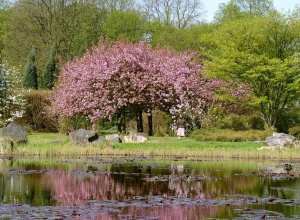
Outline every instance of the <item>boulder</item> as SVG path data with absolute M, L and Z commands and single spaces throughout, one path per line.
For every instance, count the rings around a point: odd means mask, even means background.
M 80 130 L 74 131 L 69 133 L 70 141 L 72 144 L 81 145 L 85 145 L 92 142 L 97 140 L 98 138 L 98 136 L 95 131 L 82 129 L 78 129 Z
M 0 138 L 0 155 L 2 155 L 6 153 L 9 153 L 13 151 L 13 143 L 10 139 L 6 138 Z
M 274 136 L 268 137 L 266 139 L 266 143 L 269 145 L 258 148 L 260 150 L 264 149 L 268 150 L 287 149 L 289 148 L 287 147 L 299 147 L 298 141 L 297 140 L 294 136 L 283 133 L 278 133 L 274 132 L 273 135 Z
M 269 146 L 282 146 L 282 147 L 289 143 L 290 144 L 294 144 L 292 143 L 296 141 L 296 137 L 283 133 L 278 133 L 274 132 L 273 135 L 274 136 L 268 137 L 267 136 L 266 141 Z
M 22 143 L 27 143 L 28 140 L 25 128 L 24 127 L 13 122 L 12 122 L 6 127 L 2 127 L 4 128 L 0 129 L 0 137 L 7 138 L 9 138 L 12 142 L 17 144 Z
M 106 140 L 104 137 L 100 136 L 100 137 L 97 138 L 99 139 L 92 141 L 92 144 L 96 146 L 97 146 L 101 144 L 103 144 L 107 141 Z
M 124 136 L 124 143 L 140 143 L 144 142 L 148 140 L 146 134 L 142 133 L 131 133 L 131 134 Z
M 117 134 L 112 134 L 110 135 L 106 135 L 105 138 L 107 140 L 111 143 L 122 143 L 122 142 L 119 135 Z

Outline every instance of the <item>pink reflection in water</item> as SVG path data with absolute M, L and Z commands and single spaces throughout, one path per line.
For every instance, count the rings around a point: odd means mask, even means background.
M 47 175 L 47 183 L 52 193 L 52 198 L 57 201 L 57 205 L 62 206 L 84 206 L 88 200 L 92 200 L 102 202 L 107 200 L 120 202 L 130 200 L 136 196 L 141 196 L 146 200 L 157 195 L 163 198 L 167 198 L 172 195 L 181 198 L 212 199 L 221 192 L 215 184 L 210 184 L 206 182 L 191 182 L 177 181 L 161 182 L 133 181 L 128 183 L 122 178 L 118 178 L 112 174 L 103 174 L 81 173 L 79 174 L 73 173 L 60 172 L 55 174 Z M 230 211 L 230 207 L 202 206 L 177 206 L 173 207 L 165 206 L 160 207 L 154 206 L 152 207 L 117 207 L 118 210 L 121 210 L 121 213 L 111 213 L 107 214 L 103 213 L 94 219 L 135 219 L 141 216 L 159 216 L 159 219 L 202 219 L 208 217 L 215 216 L 226 209 L 227 216 Z

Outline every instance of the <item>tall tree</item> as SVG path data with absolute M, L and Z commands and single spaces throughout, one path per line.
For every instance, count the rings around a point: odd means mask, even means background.
M 35 50 L 33 49 L 30 53 L 28 59 L 28 60 L 23 77 L 23 88 L 29 89 L 33 89 L 37 90 L 38 88 L 37 71 L 35 64 Z
M 55 80 L 57 77 L 59 71 L 57 65 L 58 61 L 57 56 L 55 45 L 54 44 L 51 48 L 50 55 L 45 67 L 43 78 L 43 88 L 48 89 L 52 89 L 54 85 Z
M 253 17 L 266 15 L 267 13 L 275 10 L 273 5 L 273 1 L 271 0 L 231 0 L 227 3 L 221 3 L 218 10 L 215 14 L 214 18 L 217 22 L 222 24 L 226 22 L 232 21 L 243 18 L 249 18 Z
M 57 51 L 61 58 L 65 61 L 76 56 L 80 56 L 85 53 L 86 48 L 90 48 L 93 44 L 98 42 L 100 37 L 103 33 L 103 25 L 108 13 L 102 1 L 94 0 L 17 0 L 13 6 L 9 22 L 8 35 L 5 45 L 4 53 L 9 62 L 14 65 L 25 65 L 28 51 L 34 46 L 40 55 L 35 62 L 38 69 L 43 69 L 48 58 L 49 49 L 53 44 L 57 45 Z
M 117 40 L 124 38 L 132 41 L 136 41 L 141 39 L 143 35 L 143 29 L 144 23 L 142 19 L 137 15 L 133 12 L 126 12 L 119 10 L 115 10 L 117 11 L 112 11 L 108 17 L 105 22 L 104 29 L 104 36 L 107 38 Z
M 143 0 L 141 7 L 144 14 L 149 23 L 154 22 L 158 22 L 165 25 L 169 25 L 181 29 L 187 28 L 190 25 L 199 21 L 199 19 L 203 13 L 203 6 L 200 0 Z
M 297 90 L 299 93 L 299 84 L 296 82 L 299 77 L 299 67 L 300 63 L 299 54 L 300 43 L 299 39 L 300 35 L 299 30 L 299 18 L 284 16 L 277 13 L 273 13 L 268 16 L 260 17 L 256 17 L 252 19 L 235 21 L 224 24 L 219 30 L 209 37 L 209 41 L 213 42 L 212 59 L 206 63 L 206 71 L 213 75 L 221 78 L 234 79 L 239 82 L 243 82 L 251 88 L 266 124 L 270 126 L 275 126 L 279 116 L 280 112 L 284 111 L 287 104 L 297 98 Z
M 132 0 L 102 0 L 100 4 L 101 6 L 105 8 L 109 11 L 113 11 L 117 10 L 124 11 L 131 11 L 133 9 L 134 1 Z
M 2 0 L 0 0 L 0 62 L 2 58 L 2 51 L 4 47 L 6 39 L 7 39 L 7 30 L 8 22 L 11 11 L 11 6 L 8 1 Z

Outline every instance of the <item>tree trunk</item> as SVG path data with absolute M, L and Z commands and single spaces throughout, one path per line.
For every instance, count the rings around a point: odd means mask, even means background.
M 148 116 L 148 123 L 149 131 L 148 135 L 151 136 L 153 136 L 153 131 L 152 116 L 152 111 L 150 111 L 150 114 Z
M 118 133 L 124 134 L 125 133 L 126 133 L 125 115 L 125 107 L 123 107 L 117 112 L 117 116 L 118 120 L 117 118 L 118 128 Z
M 142 114 L 142 110 L 138 110 L 136 114 L 137 131 L 138 132 L 143 132 L 143 121 Z

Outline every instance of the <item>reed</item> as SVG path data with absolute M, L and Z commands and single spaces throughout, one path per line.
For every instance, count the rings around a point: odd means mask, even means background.
M 261 145 L 250 142 L 201 142 L 189 139 L 178 141 L 176 137 L 151 137 L 148 142 L 142 143 L 125 143 L 112 145 L 108 143 L 97 146 L 90 145 L 82 146 L 78 146 L 70 145 L 66 136 L 59 134 L 40 134 L 35 134 L 29 135 L 29 142 L 25 145 L 19 145 L 14 148 L 13 155 L 24 156 L 32 155 L 33 156 L 98 156 L 102 155 L 115 156 L 148 156 L 168 158 L 172 157 L 189 158 L 207 157 L 216 158 L 242 158 L 265 159 L 287 159 L 291 160 L 300 159 L 300 149 L 276 150 L 257 150 Z

